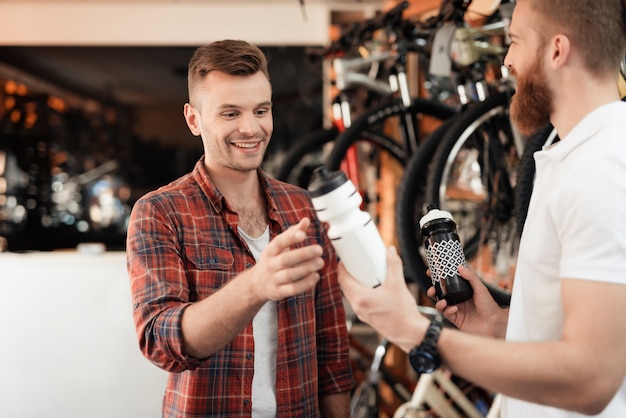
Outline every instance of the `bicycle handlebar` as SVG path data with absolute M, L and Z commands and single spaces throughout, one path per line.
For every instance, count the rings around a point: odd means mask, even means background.
M 367 41 L 371 40 L 376 31 L 390 26 L 393 27 L 397 26 L 402 19 L 403 12 L 409 5 L 409 1 L 403 1 L 382 15 L 368 19 L 363 22 L 355 22 L 352 27 L 342 35 L 319 55 L 323 58 L 329 58 L 335 56 L 342 55 L 350 51 L 355 45 L 359 45 Z
M 406 45 L 413 51 L 422 52 L 421 48 L 426 44 L 436 30 L 442 23 L 449 22 L 461 24 L 468 8 L 473 0 L 443 0 L 437 15 L 423 21 L 415 21 L 403 18 L 404 11 L 410 6 L 408 1 L 401 2 L 383 14 L 366 20 L 362 22 L 357 22 L 328 47 L 319 54 L 318 58 L 327 59 L 344 56 L 356 47 L 368 41 L 372 40 L 376 31 L 383 29 L 400 39 L 417 41 Z

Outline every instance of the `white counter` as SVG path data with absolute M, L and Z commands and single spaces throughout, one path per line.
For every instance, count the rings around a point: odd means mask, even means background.
M 85 418 L 142 418 L 161 416 L 161 403 L 167 375 L 142 356 L 139 350 L 132 319 L 129 286 L 124 252 L 109 252 L 98 255 L 84 255 L 73 252 L 0 253 L 0 388 L 0 416 L 14 418 L 38 418 L 42 417 Z

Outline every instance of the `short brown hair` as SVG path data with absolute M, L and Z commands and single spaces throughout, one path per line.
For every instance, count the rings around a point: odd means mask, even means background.
M 596 74 L 607 74 L 611 72 L 617 73 L 626 50 L 626 0 L 530 0 L 533 10 L 537 11 L 544 19 L 539 24 L 539 31 L 545 40 L 557 33 L 564 33 L 581 52 L 585 64 L 589 70 Z
M 188 65 L 188 90 L 190 101 L 196 84 L 212 71 L 219 71 L 230 75 L 241 76 L 246 76 L 255 74 L 260 71 L 269 79 L 268 65 L 266 56 L 258 47 L 247 42 L 239 40 L 221 40 L 200 47 L 196 49 Z

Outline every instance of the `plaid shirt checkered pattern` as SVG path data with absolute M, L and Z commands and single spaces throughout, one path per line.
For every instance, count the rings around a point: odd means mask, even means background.
M 252 266 L 255 260 L 237 231 L 237 214 L 229 209 L 224 197 L 214 186 L 204 168 L 204 158 L 201 158 L 191 173 L 139 199 L 133 208 L 127 235 L 127 252 L 134 320 L 142 354 L 156 365 L 170 372 L 163 404 L 163 415 L 169 417 L 248 417 L 251 412 L 251 391 L 254 368 L 252 323 L 220 351 L 206 359 L 196 359 L 184 354 L 180 319 L 185 307 L 216 292 L 233 276 Z M 314 290 L 278 302 L 278 341 L 276 385 L 278 416 L 301 417 L 319 417 L 318 395 L 349 391 L 353 385 L 349 361 L 349 344 L 341 295 L 336 279 L 336 255 L 326 235 L 326 227 L 317 220 L 307 193 L 301 189 L 274 180 L 258 171 L 267 197 L 271 238 L 306 216 L 314 220 L 308 232 L 307 243 L 317 242 L 324 247 L 325 266 L 321 272 L 322 278 Z

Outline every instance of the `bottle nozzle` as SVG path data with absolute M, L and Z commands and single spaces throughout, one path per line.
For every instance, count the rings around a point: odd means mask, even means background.
M 323 165 L 316 168 L 313 173 L 308 189 L 312 196 L 315 197 L 320 196 L 333 190 L 345 183 L 348 179 L 344 172 L 340 170 L 336 171 L 328 171 L 326 166 Z
M 326 167 L 327 166 L 321 165 L 315 169 L 313 174 L 314 178 L 323 178 L 328 177 L 329 173 Z

